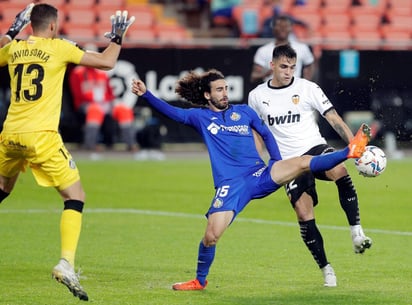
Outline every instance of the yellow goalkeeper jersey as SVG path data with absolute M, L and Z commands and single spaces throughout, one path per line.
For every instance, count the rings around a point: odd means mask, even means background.
M 3 133 L 17 133 L 41 131 L 58 131 L 61 110 L 64 75 L 68 64 L 71 63 L 78 64 L 85 52 L 72 42 L 58 38 L 53 39 L 30 36 L 27 40 L 13 41 L 0 49 L 0 67 L 8 65 L 10 78 L 11 100 L 7 116 L 3 128 Z

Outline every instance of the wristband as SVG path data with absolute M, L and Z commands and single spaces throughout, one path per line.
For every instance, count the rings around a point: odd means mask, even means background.
M 111 42 L 113 42 L 119 45 L 123 44 L 122 43 L 122 37 L 119 35 L 115 35 L 111 40 Z
M 9 37 L 10 39 L 11 40 L 12 40 L 20 33 L 14 29 L 9 29 L 5 35 Z

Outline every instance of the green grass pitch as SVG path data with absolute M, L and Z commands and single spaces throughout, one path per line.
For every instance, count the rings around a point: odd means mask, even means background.
M 347 222 L 338 202 L 336 187 L 331 182 L 317 182 L 320 204 L 315 208 L 317 222 L 323 235 L 328 258 L 335 270 L 338 280 L 338 288 L 323 288 L 323 277 L 301 239 L 295 216 L 282 189 L 264 199 L 252 201 L 224 235 L 217 246 L 216 258 L 208 278 L 210 284 L 205 291 L 177 292 L 170 289 L 173 282 L 194 279 L 198 244 L 203 234 L 206 222 L 203 216 L 213 195 L 212 180 L 208 160 L 168 160 L 164 162 L 98 161 L 77 160 L 87 197 L 82 232 L 77 254 L 76 267 L 82 270 L 81 283 L 89 295 L 90 304 L 201 305 L 301 305 L 344 304 L 375 305 L 412 305 L 412 254 L 411 187 L 412 159 L 401 161 L 389 161 L 386 171 L 378 178 L 365 178 L 357 175 L 352 161 L 346 161 L 359 195 L 362 221 L 365 233 L 373 239 L 373 246 L 363 255 L 354 254 Z M 62 203 L 55 190 L 38 187 L 30 172 L 21 175 L 14 192 L 0 205 L 0 304 L 18 305 L 29 304 L 80 304 L 64 286 L 51 279 L 51 269 L 59 259 L 59 222 Z

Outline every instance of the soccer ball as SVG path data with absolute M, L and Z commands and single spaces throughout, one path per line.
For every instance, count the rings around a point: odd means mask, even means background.
M 387 162 L 386 156 L 384 152 L 379 148 L 375 146 L 369 145 L 371 146 L 366 146 L 366 150 L 361 157 L 355 160 L 355 165 L 357 169 L 360 174 L 366 177 L 375 177 L 380 175 L 385 170 Z

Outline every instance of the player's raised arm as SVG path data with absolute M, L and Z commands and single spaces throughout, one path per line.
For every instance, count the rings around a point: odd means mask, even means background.
M 95 52 L 86 52 L 80 62 L 81 65 L 89 66 L 104 70 L 108 70 L 113 69 L 115 65 L 121 50 L 121 46 L 124 36 L 129 28 L 135 20 L 135 16 L 131 16 L 128 20 L 128 11 L 116 11 L 115 15 L 111 15 L 111 23 L 112 27 L 111 32 L 105 33 L 105 37 L 109 38 L 111 41 L 107 48 L 103 52 L 99 53 Z
M 12 40 L 29 24 L 30 24 L 30 17 L 32 9 L 34 5 L 35 4 L 31 3 L 28 5 L 21 11 L 17 14 L 14 21 L 4 36 L 0 38 L 0 47 L 1 47 L 8 43 Z

